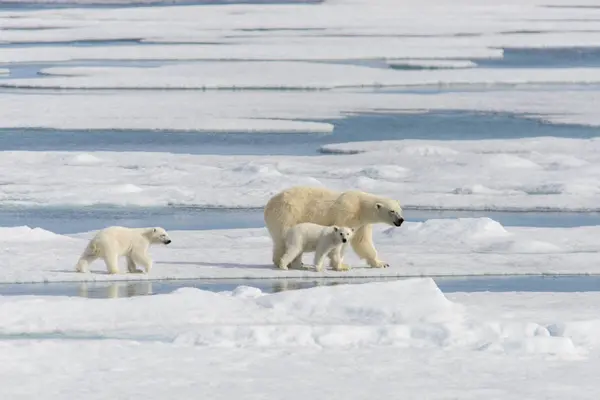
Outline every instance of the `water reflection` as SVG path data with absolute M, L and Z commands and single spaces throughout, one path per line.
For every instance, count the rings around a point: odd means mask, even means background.
M 140 282 L 119 282 L 97 283 L 83 282 L 78 284 L 76 295 L 80 297 L 93 298 L 101 298 L 108 299 L 152 295 L 153 293 L 153 283 L 150 281 L 142 281 Z
M 400 280 L 409 278 L 389 277 L 370 278 L 263 279 L 216 279 L 110 282 L 77 282 L 22 284 L 0 284 L 0 294 L 5 296 L 20 295 L 65 296 L 104 299 L 111 299 L 171 293 L 182 288 L 193 288 L 214 292 L 230 292 L 241 286 L 248 286 L 260 289 L 264 293 L 274 293 L 318 287 Z M 560 275 L 554 276 L 540 275 L 538 276 L 473 276 L 439 277 L 433 278 L 441 291 L 445 293 L 466 292 L 600 292 L 600 275 Z

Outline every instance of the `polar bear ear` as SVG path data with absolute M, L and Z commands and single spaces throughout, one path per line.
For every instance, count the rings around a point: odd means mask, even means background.
M 153 233 L 156 233 L 157 231 L 157 229 L 155 228 L 153 228 Z
M 380 209 L 384 206 L 380 203 L 376 203 L 375 205 L 377 209 Z
M 340 229 L 336 226 L 333 226 L 333 228 L 334 232 L 338 232 L 339 230 Z

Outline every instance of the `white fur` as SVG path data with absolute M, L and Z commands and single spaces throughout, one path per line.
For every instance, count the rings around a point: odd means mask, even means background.
M 152 260 L 148 254 L 148 249 L 151 244 L 169 244 L 171 240 L 165 230 L 159 227 L 141 228 L 131 228 L 116 226 L 112 226 L 99 231 L 89 242 L 81 256 L 76 266 L 76 272 L 87 272 L 89 264 L 99 258 L 103 259 L 110 274 L 115 274 L 119 273 L 118 261 L 119 257 L 126 257 L 128 272 L 132 273 L 141 272 L 136 269 L 136 264 L 143 266 L 147 274 L 152 266 Z
M 271 198 L 265 207 L 264 213 L 265 223 L 273 241 L 273 263 L 281 268 L 280 261 L 285 249 L 284 237 L 286 230 L 299 223 L 310 222 L 326 226 L 336 225 L 354 228 L 355 232 L 351 241 L 352 248 L 361 259 L 365 259 L 371 267 L 388 267 L 389 264 L 379 259 L 372 241 L 372 224 L 381 223 L 398 226 L 403 222 L 402 209 L 397 201 L 363 192 L 357 191 L 338 192 L 319 187 L 293 187 L 279 193 Z
M 295 268 L 303 267 L 301 259 L 303 253 L 311 252 L 315 252 L 314 261 L 314 265 L 317 271 L 321 271 L 322 269 L 325 256 L 329 255 L 335 270 L 342 270 L 342 259 L 345 248 L 353 234 L 354 230 L 350 228 L 333 226 L 329 227 L 311 223 L 301 223 L 294 226 L 287 231 L 285 235 L 285 251 L 279 263 L 280 269 L 288 269 L 288 264 Z

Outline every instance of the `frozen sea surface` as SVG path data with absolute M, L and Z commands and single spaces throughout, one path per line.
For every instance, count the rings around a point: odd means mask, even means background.
M 600 269 L 598 264 L 600 223 L 597 213 L 567 213 L 598 208 L 600 187 L 598 138 L 598 127 L 600 35 L 597 1 L 544 0 L 545 7 L 535 0 L 432 2 L 381 0 L 330 0 L 317 4 L 156 7 L 60 7 L 0 5 L 0 86 L 28 86 L 27 90 L 3 89 L 0 99 L 0 162 L 0 283 L 0 385 L 3 398 L 40 400 L 138 398 L 149 400 L 207 398 L 217 400 L 253 397 L 285 400 L 382 398 L 398 392 L 408 399 L 598 399 Z M 344 189 L 357 188 L 393 197 L 407 204 L 407 222 L 400 230 L 377 225 L 374 238 L 381 258 L 390 262 L 390 268 L 372 270 L 348 253 L 349 271 L 275 270 L 270 261 L 271 244 L 259 209 L 270 195 L 288 185 L 309 183 Z M 174 240 L 170 246 L 150 249 L 156 264 L 150 273 L 109 275 L 100 261 L 86 275 L 73 272 L 73 265 L 95 229 L 114 223 L 137 226 L 159 223 L 167 226 Z M 561 213 L 414 211 L 422 206 L 489 209 L 554 210 Z M 198 205 L 249 208 L 253 210 L 205 210 Z M 161 66 L 175 64 L 213 62 L 212 66 Z M 409 276 L 438 276 L 433 279 L 400 279 Z M 38 86 L 71 87 L 58 91 Z M 247 59 L 260 61 L 248 70 Z
M 251 287 L 259 289 L 264 293 L 275 293 L 284 291 L 305 289 L 315 287 L 392 281 L 398 278 L 360 278 L 348 279 L 331 277 L 327 279 L 255 279 L 181 280 L 129 282 L 89 282 L 13 284 L 0 284 L 0 296 L 34 295 L 39 296 L 74 296 L 103 299 L 165 294 L 183 288 L 194 288 L 214 292 L 233 291 L 240 287 Z M 446 293 L 505 292 L 551 292 L 555 293 L 600 292 L 600 275 L 555 276 L 522 276 L 508 277 L 504 276 L 480 277 L 432 277 L 442 292 Z
M 448 140 L 506 139 L 540 137 L 591 138 L 600 136 L 600 127 L 562 124 L 556 125 L 505 113 L 432 111 L 427 113 L 407 114 L 367 114 L 326 121 L 333 124 L 335 128 L 331 134 L 294 133 L 202 133 L 158 131 L 71 131 L 28 129 L 0 129 L 0 151 L 24 150 L 29 151 L 116 151 L 139 152 L 165 152 L 185 154 L 262 155 L 318 155 L 320 147 L 327 144 L 368 141 L 413 139 Z
M 112 225 L 119 225 L 132 227 L 161 226 L 168 230 L 198 230 L 260 228 L 264 226 L 263 210 L 259 208 L 255 209 L 212 209 L 189 207 L 104 207 L 100 206 L 78 207 L 29 207 L 5 206 L 0 208 L 0 226 L 5 227 L 32 226 L 62 234 L 70 234 L 95 230 Z M 440 211 L 406 210 L 405 219 L 411 222 L 421 222 L 431 219 L 448 219 L 489 217 L 506 226 L 556 227 L 566 228 L 571 227 L 600 225 L 600 213 L 538 212 L 455 211 Z

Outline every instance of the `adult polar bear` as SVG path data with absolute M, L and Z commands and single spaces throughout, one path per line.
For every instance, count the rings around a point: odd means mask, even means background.
M 299 223 L 309 222 L 327 226 L 335 225 L 354 228 L 355 232 L 351 240 L 352 248 L 361 259 L 365 259 L 370 266 L 377 268 L 388 267 L 389 264 L 379 259 L 372 241 L 372 224 L 383 223 L 399 227 L 404 221 L 401 208 L 398 202 L 394 200 L 359 191 L 350 191 L 340 192 L 318 187 L 297 186 L 285 190 L 272 197 L 267 203 L 264 210 L 264 220 L 273 241 L 273 263 L 279 267 L 280 260 L 285 251 L 285 232 L 291 227 Z M 335 260 L 330 259 L 331 263 L 335 265 Z

